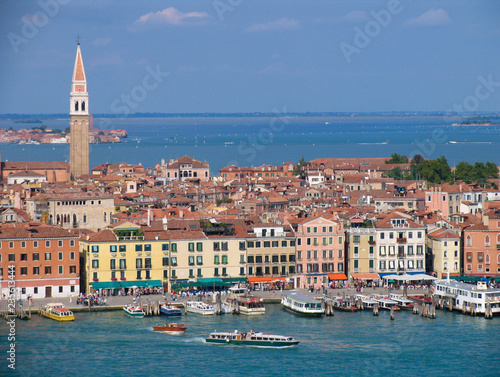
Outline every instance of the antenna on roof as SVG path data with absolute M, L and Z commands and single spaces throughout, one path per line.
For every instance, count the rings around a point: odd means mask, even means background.
M 78 46 L 79 44 L 80 46 L 80 36 L 78 35 L 76 41 Z

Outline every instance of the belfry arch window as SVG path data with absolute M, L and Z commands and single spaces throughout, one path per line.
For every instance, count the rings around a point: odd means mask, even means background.
M 78 101 L 75 101 L 75 111 L 78 111 L 79 109 Z
M 81 106 L 81 110 L 84 111 L 85 111 L 85 105 L 86 107 L 85 101 L 83 101 Z

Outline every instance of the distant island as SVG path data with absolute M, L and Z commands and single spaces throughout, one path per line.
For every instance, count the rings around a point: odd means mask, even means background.
M 470 118 L 463 121 L 457 123 L 453 123 L 452 126 L 495 126 L 499 124 L 500 124 L 500 117 L 493 117 L 489 118 L 483 117 L 477 117 L 475 118 Z
M 39 127 L 35 127 L 28 129 L 19 129 L 17 130 L 13 128 L 6 129 L 4 128 L 0 129 L 0 143 L 7 144 L 66 144 L 70 142 L 71 135 L 69 126 L 63 130 L 59 129 L 49 129 L 43 124 Z M 121 143 L 123 138 L 127 138 L 127 131 L 118 129 L 114 130 L 104 130 L 93 128 L 89 130 L 89 143 L 93 144 L 106 143 Z M 39 123 L 27 120 L 22 123 Z

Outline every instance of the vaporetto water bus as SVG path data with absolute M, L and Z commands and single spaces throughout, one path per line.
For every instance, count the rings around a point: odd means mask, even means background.
M 73 312 L 66 308 L 64 306 L 62 303 L 49 303 L 40 309 L 40 314 L 45 317 L 58 321 L 74 321 L 75 319 Z
M 461 282 L 454 280 L 443 279 L 434 281 L 432 288 L 433 294 L 445 300 L 445 307 L 448 307 L 449 300 L 451 300 L 452 308 L 458 310 L 468 312 L 472 312 L 473 306 L 476 313 L 481 314 L 485 314 L 486 310 L 486 305 L 489 303 L 491 307 L 491 313 L 494 315 L 500 315 L 500 288 L 488 288 L 485 282 L 479 282 L 475 285 Z
M 299 315 L 305 316 L 316 317 L 320 317 L 325 313 L 325 309 L 323 307 L 322 302 L 318 300 L 300 292 L 296 291 L 290 291 L 285 293 L 281 303 L 285 308 L 286 310 Z
M 245 315 L 264 315 L 266 311 L 263 303 L 263 299 L 261 298 L 246 294 L 248 293 L 246 288 L 233 287 L 229 289 L 230 294 L 226 301 L 231 307 L 236 307 L 235 303 L 237 303 L 238 313 Z
M 241 333 L 236 330 L 233 332 L 220 332 L 214 331 L 206 340 L 207 343 L 225 344 L 232 344 L 249 346 L 272 347 L 285 347 L 297 345 L 300 341 L 288 336 L 265 334 L 258 332 L 251 331 L 246 333 Z

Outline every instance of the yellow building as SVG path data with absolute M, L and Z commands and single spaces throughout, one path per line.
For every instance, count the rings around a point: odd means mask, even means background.
M 449 274 L 452 276 L 460 276 L 460 236 L 449 229 L 441 228 L 429 234 L 428 233 L 427 246 L 428 253 L 426 258 L 430 259 L 428 269 L 436 273 L 438 279 L 445 278 Z
M 373 228 L 350 228 L 347 232 L 347 260 L 348 276 L 356 279 L 359 274 L 377 273 L 377 259 L 375 251 L 376 247 L 376 230 Z
M 104 288 L 155 287 L 171 288 L 173 283 L 182 283 L 193 282 L 197 279 L 211 279 L 220 278 L 225 282 L 238 282 L 245 278 L 245 264 L 246 256 L 244 239 L 238 238 L 234 235 L 221 235 L 214 232 L 195 230 L 166 230 L 156 227 L 144 227 L 127 222 L 116 224 L 85 239 L 80 242 L 81 252 L 85 257 L 85 271 L 86 291 L 90 293 L 94 289 Z

